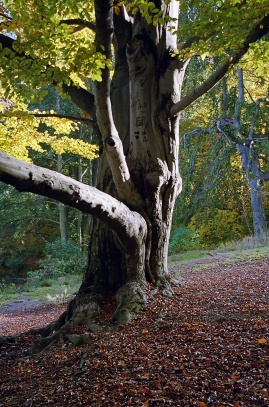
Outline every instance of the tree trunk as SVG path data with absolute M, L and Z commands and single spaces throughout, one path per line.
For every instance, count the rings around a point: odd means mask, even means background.
M 178 147 L 178 117 L 169 118 L 167 106 L 179 100 L 181 84 L 183 75 L 168 53 L 168 47 L 172 45 L 166 37 L 160 38 L 160 42 L 156 46 L 157 28 L 149 32 L 143 18 L 137 18 L 132 31 L 128 20 L 123 20 L 122 16 L 115 16 L 114 23 L 115 34 L 116 68 L 111 87 L 111 95 L 113 116 L 116 127 L 123 144 L 124 152 L 133 183 L 141 198 L 139 205 L 136 209 L 146 218 L 148 227 L 147 254 L 145 268 L 156 282 L 161 284 L 166 283 L 167 271 L 167 249 L 171 224 L 172 214 L 175 199 L 180 190 L 180 180 L 177 163 Z M 104 154 L 100 161 L 98 188 L 114 195 L 120 193 L 113 190 L 112 176 Z M 102 241 L 109 241 L 105 237 L 103 228 L 99 231 L 101 243 L 97 238 L 92 244 L 102 246 Z M 121 269 L 122 283 L 126 278 L 126 271 L 123 261 Z M 132 195 L 125 198 L 130 206 L 132 202 Z M 108 263 L 112 265 L 115 259 L 111 258 Z M 118 257 L 115 265 L 118 270 Z M 119 245 L 116 241 L 117 252 Z M 115 282 L 115 277 L 110 279 Z M 91 253 L 97 252 L 91 249 Z
M 249 133 L 247 142 L 236 145 L 241 157 L 242 167 L 246 174 L 247 181 L 250 189 L 251 204 L 253 220 L 253 224 L 254 236 L 261 240 L 267 237 L 267 225 L 262 196 L 262 173 L 260 168 L 258 152 L 253 141 L 253 131 L 256 119 L 259 111 L 256 104 L 256 110 L 252 124 Z M 239 130 L 241 123 L 241 112 L 244 101 L 244 81 L 242 68 L 237 69 L 238 79 L 238 99 L 235 107 L 234 124 L 236 133 L 236 137 L 240 136 Z
M 255 146 L 239 145 L 238 143 L 237 148 L 241 156 L 242 167 L 246 173 L 247 181 L 249 186 L 250 192 L 252 213 L 253 219 L 253 224 L 254 236 L 260 240 L 266 239 L 267 235 L 267 223 L 265 215 L 264 206 L 262 196 L 262 186 L 263 182 L 262 177 L 257 176 L 261 173 L 259 163 L 258 155 Z
M 60 234 L 61 240 L 62 242 L 66 242 L 68 240 L 69 236 L 69 231 L 67 217 L 66 208 L 64 204 L 63 203 L 59 203 L 59 214 Z M 57 154 L 57 171 L 62 174 L 63 160 L 62 156 L 61 154 Z M 58 112 L 62 111 L 61 110 L 59 93 L 57 91 L 56 94 L 56 107 Z
M 83 215 L 82 217 L 82 212 L 78 211 L 77 212 L 77 243 L 80 250 L 81 251 L 83 251 L 83 240 L 82 223 Z M 78 169 L 77 167 L 78 173 L 77 178 L 79 182 L 82 182 L 83 180 L 82 161 L 82 157 L 79 157 L 78 160 L 78 165 L 77 163 Z M 80 128 L 80 137 L 81 135 L 81 126 Z
M 179 116 L 170 117 L 170 107 L 179 101 L 185 66 L 170 56 L 170 52 L 176 49 L 176 37 L 169 32 L 161 34 L 157 26 L 149 29 L 143 18 L 136 16 L 133 28 L 126 17 L 124 7 L 119 15 L 114 15 L 114 30 L 115 72 L 112 80 L 110 99 L 112 104 L 113 122 L 105 129 L 105 120 L 100 109 L 97 113 L 102 124 L 101 129 L 103 144 L 99 161 L 97 188 L 125 202 L 130 209 L 139 212 L 146 221 L 147 229 L 146 240 L 126 245 L 110 227 L 99 219 L 94 218 L 91 224 L 89 254 L 89 265 L 83 277 L 82 285 L 75 299 L 70 305 L 66 314 L 58 321 L 57 329 L 62 325 L 64 329 L 74 321 L 93 322 L 105 297 L 112 292 L 116 294 L 117 306 L 113 318 L 120 326 L 129 322 L 134 314 L 141 310 L 146 301 L 145 290 L 146 279 L 153 282 L 164 295 L 172 295 L 167 266 L 168 246 L 174 205 L 181 188 L 181 180 L 178 169 Z M 178 16 L 178 5 L 175 1 L 175 7 L 165 6 L 166 13 L 175 18 Z M 114 167 L 114 154 L 118 163 L 121 159 L 124 183 Z M 103 100 L 106 89 L 101 89 L 102 84 L 97 84 L 96 94 Z M 44 333 L 49 336 L 55 329 L 55 323 Z M 130 175 L 125 174 L 125 156 Z M 118 137 L 122 143 L 123 153 L 118 148 L 119 142 Z M 106 117 L 112 114 L 108 108 Z

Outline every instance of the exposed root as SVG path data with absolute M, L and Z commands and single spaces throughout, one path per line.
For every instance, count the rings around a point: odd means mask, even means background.
M 0 347 L 3 346 L 4 346 L 9 343 L 13 343 L 17 342 L 17 341 L 20 336 L 21 335 L 17 334 L 15 335 L 10 335 L 2 337 L 0 337 Z
M 93 342 L 95 335 L 94 335 L 91 333 L 85 333 L 80 335 L 78 334 L 74 334 L 66 335 L 66 337 L 74 346 L 83 345 L 89 344 Z
M 173 290 L 167 278 L 163 277 L 164 278 L 159 278 L 156 283 L 156 287 L 152 294 L 153 295 L 157 292 L 166 297 L 173 297 L 174 295 Z
M 146 302 L 145 287 L 137 282 L 128 282 L 116 292 L 117 308 L 112 318 L 117 324 L 112 327 L 101 327 L 97 322 L 101 309 L 100 303 L 92 300 L 93 296 L 91 296 L 91 301 L 86 304 L 78 298 L 70 304 L 67 310 L 59 317 L 58 321 L 52 323 L 42 330 L 42 337 L 37 339 L 32 346 L 29 352 L 31 355 L 41 352 L 50 348 L 55 342 L 68 341 L 75 345 L 89 344 L 95 339 L 97 334 L 102 330 L 113 331 L 117 330 L 130 323 L 133 317 L 142 310 Z M 87 327 L 88 332 L 80 334 L 74 333 L 74 328 L 82 325 Z
M 25 332 L 24 333 L 11 335 L 3 336 L 0 337 L 0 347 L 7 345 L 9 343 L 15 343 L 21 338 L 28 335 L 38 334 L 42 334 L 43 330 L 43 328 L 38 328 L 36 329 L 31 329 Z
M 71 301 L 66 311 L 60 316 L 58 320 L 50 324 L 46 327 L 40 330 L 35 330 L 35 333 L 40 333 L 41 337 L 35 340 L 29 352 L 30 356 L 48 349 L 57 342 L 62 342 L 67 341 L 74 345 L 90 344 L 102 330 L 113 331 L 118 330 L 130 323 L 134 316 L 138 314 L 144 307 L 147 301 L 145 284 L 137 281 L 131 281 L 122 286 L 116 293 L 117 308 L 112 317 L 112 322 L 117 323 L 113 326 L 104 327 L 97 323 L 101 310 L 101 305 L 104 304 L 104 296 L 90 294 L 86 295 L 80 292 L 75 299 Z M 167 297 L 175 296 L 167 278 L 157 280 L 155 289 L 149 295 L 153 295 L 158 292 Z M 0 345 L 6 344 L 7 342 L 16 341 L 19 335 L 14 335 L 14 337 L 9 337 L 0 339 Z M 86 332 L 80 333 L 74 329 L 80 326 L 86 326 Z M 176 284 L 173 280 L 172 285 Z
M 31 355 L 40 352 L 49 348 L 53 343 L 61 341 L 68 340 L 75 344 L 82 343 L 89 343 L 89 336 L 85 336 L 84 341 L 82 337 L 80 340 L 71 334 L 73 329 L 74 328 L 81 325 L 86 325 L 90 331 L 91 327 L 95 321 L 100 312 L 100 306 L 95 302 L 91 301 L 88 305 L 81 305 L 71 311 L 70 309 L 75 303 L 70 304 L 68 310 L 63 313 L 56 322 L 51 323 L 47 327 L 43 329 L 42 337 L 36 340 L 33 344 L 29 352 Z M 69 319 L 69 314 L 71 316 Z
M 116 298 L 118 306 L 112 318 L 113 321 L 116 321 L 118 326 L 124 326 L 130 323 L 134 315 L 139 313 L 142 310 L 146 303 L 145 287 L 140 285 L 142 283 L 134 282 L 128 282 L 119 289 L 116 294 Z
M 40 338 L 35 340 L 32 346 L 29 351 L 29 354 L 32 355 L 39 353 L 44 350 L 46 349 L 46 350 L 50 348 L 57 340 L 59 340 L 59 332 L 55 333 L 55 334 L 45 338 Z

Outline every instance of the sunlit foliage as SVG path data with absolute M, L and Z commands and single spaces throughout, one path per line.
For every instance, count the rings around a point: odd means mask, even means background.
M 97 154 L 97 146 L 66 136 L 77 128 L 77 124 L 67 119 L 59 119 L 56 117 L 49 117 L 57 112 L 52 111 L 48 112 L 38 112 L 40 111 L 29 112 L 25 103 L 20 101 L 14 104 L 2 98 L 0 102 L 0 150 L 8 153 L 18 158 L 29 161 L 29 149 L 44 153 L 44 145 L 48 145 L 52 147 L 56 153 L 61 154 L 64 152 L 71 152 L 85 157 L 89 159 L 95 158 Z M 35 114 L 48 114 L 48 117 L 40 118 L 35 116 Z M 41 130 L 41 124 L 47 126 Z

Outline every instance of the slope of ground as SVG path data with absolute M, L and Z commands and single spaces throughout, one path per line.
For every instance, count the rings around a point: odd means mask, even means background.
M 27 351 L 35 336 L 29 335 L 22 337 L 15 343 L 9 343 L 1 347 L 0 384 L 0 405 L 4 407 L 35 406 L 92 406 L 132 406 L 151 407 L 166 406 L 193 407 L 269 407 L 269 285 L 268 258 L 255 261 L 236 261 L 230 262 L 219 260 L 197 265 L 172 266 L 173 273 L 182 277 L 182 287 L 175 290 L 176 296 L 171 299 L 149 294 L 148 305 L 132 324 L 119 332 L 90 334 L 92 341 L 86 346 L 74 346 L 71 342 L 58 344 L 38 355 L 27 357 Z M 0 331 L 5 334 L 24 332 L 32 327 L 42 326 L 57 317 L 63 310 L 63 306 L 44 305 L 40 308 L 29 308 L 21 312 L 15 311 L 1 315 Z M 114 300 L 105 305 L 99 322 L 104 325 L 108 323 L 114 307 Z M 81 326 L 78 333 L 87 333 L 87 327 Z

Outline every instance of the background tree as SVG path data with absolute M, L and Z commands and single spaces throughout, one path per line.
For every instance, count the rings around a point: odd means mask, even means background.
M 247 71 L 245 85 L 243 81 L 243 71 L 241 67 L 227 77 L 197 105 L 195 112 L 190 112 L 184 117 L 185 129 L 189 122 L 191 126 L 182 138 L 182 144 L 181 157 L 185 156 L 183 163 L 186 188 L 179 201 L 183 202 L 184 196 L 194 205 L 187 205 L 186 218 L 180 220 L 180 216 L 176 223 L 188 224 L 191 220 L 191 226 L 200 229 L 200 234 L 203 242 L 210 245 L 238 238 L 251 233 L 260 240 L 267 236 L 267 224 L 263 203 L 267 194 L 262 191 L 262 186 L 267 177 L 268 126 L 266 112 L 266 97 L 261 97 L 268 93 L 268 85 L 265 78 L 259 78 L 252 69 Z M 220 215 L 215 210 L 223 212 L 222 221 Z M 249 223 L 249 218 L 253 220 L 253 228 Z M 199 128 L 194 126 L 200 122 Z M 246 200 L 251 202 L 246 206 Z M 208 64 L 203 63 L 204 67 Z M 245 210 L 249 207 L 250 211 Z
M 90 324 L 108 294 L 116 292 L 117 306 L 113 319 L 120 325 L 128 323 L 134 314 L 143 308 L 146 300 L 146 278 L 166 295 L 172 295 L 167 266 L 168 243 L 175 200 L 181 189 L 181 179 L 178 171 L 179 113 L 214 86 L 248 50 L 250 46 L 263 37 L 269 30 L 266 2 L 262 0 L 255 9 L 250 2 L 212 5 L 210 1 L 202 3 L 193 1 L 181 4 L 187 23 L 178 30 L 179 2 L 173 0 L 150 2 L 142 1 L 114 4 L 108 0 L 100 0 L 93 2 L 52 2 L 47 5 L 37 1 L 31 2 L 31 7 L 26 10 L 20 0 L 6 2 L 10 14 L 5 14 L 5 29 L 17 35 L 16 40 L 4 34 L 0 35 L 2 46 L 1 67 L 5 74 L 3 87 L 22 91 L 33 98 L 31 90 L 48 82 L 60 87 L 87 115 L 100 141 L 100 150 L 97 189 L 78 182 L 61 174 L 23 162 L 2 153 L 0 171 L 2 180 L 21 189 L 49 196 L 94 216 L 90 235 L 89 262 L 80 290 L 65 312 L 56 323 L 44 330 L 43 346 L 63 335 L 71 327 L 80 323 Z M 203 83 L 181 98 L 181 91 L 186 67 L 191 56 L 209 51 L 220 58 L 220 64 Z M 96 81 L 94 95 L 87 90 L 85 79 L 90 76 Z M 7 73 L 7 67 L 13 71 L 12 80 Z M 112 60 L 115 68 L 111 79 Z M 20 79 L 14 88 L 14 78 Z M 182 41 L 178 45 L 178 35 Z
M 264 172 L 266 169 L 265 157 L 263 153 L 267 150 L 266 145 L 263 149 L 260 143 L 268 143 L 268 121 L 266 115 L 266 110 L 261 108 L 262 103 L 266 108 L 266 96 L 268 92 L 268 87 L 265 87 L 265 97 L 259 98 L 254 101 L 250 93 L 251 102 L 247 102 L 245 98 L 245 91 L 243 75 L 243 71 L 241 67 L 237 72 L 238 85 L 238 89 L 233 118 L 229 117 L 225 107 L 228 103 L 228 96 L 227 89 L 224 82 L 223 97 L 223 107 L 221 119 L 217 121 L 219 132 L 223 132 L 223 134 L 235 143 L 239 152 L 241 158 L 242 168 L 245 172 L 250 192 L 253 221 L 254 236 L 261 239 L 267 237 L 267 223 L 264 210 L 263 199 L 262 186 L 264 182 L 269 179 L 269 175 L 268 171 Z
M 77 242 L 79 249 L 84 251 L 88 244 L 88 216 L 72 208 L 67 208 L 64 204 L 60 204 L 50 199 L 39 198 L 31 194 L 27 198 L 1 183 L 2 197 L 0 204 L 1 218 L 2 222 L 1 233 L 2 268 L 1 274 L 14 278 L 19 277 L 26 277 L 27 271 L 37 267 L 44 254 L 45 245 L 51 243 L 60 236 L 65 242 L 68 236 L 73 242 Z M 26 150 L 23 141 L 30 139 L 29 133 L 37 140 L 40 136 L 40 141 L 44 140 L 44 135 L 51 137 L 51 141 L 55 140 L 55 135 L 61 143 L 61 136 L 65 140 L 65 133 L 69 131 L 69 137 L 73 137 L 73 143 L 80 139 L 89 140 L 91 131 L 89 127 L 82 123 L 73 128 L 69 125 L 64 130 L 64 134 L 61 134 L 63 123 L 59 123 L 54 126 L 46 117 L 43 123 L 38 118 L 35 124 L 27 119 L 27 112 L 25 104 L 14 104 L 5 102 L 2 98 L 2 106 L 14 107 L 20 115 L 18 119 L 9 108 L 6 116 L 2 116 L 1 128 L 2 132 L 2 145 L 10 149 L 15 148 L 17 154 L 24 154 L 38 164 L 63 173 L 85 182 L 92 184 L 92 177 L 91 168 L 94 161 L 77 154 L 64 153 L 61 146 L 58 154 L 47 144 L 43 143 L 37 147 L 43 152 L 37 152 L 32 148 Z M 56 111 L 62 116 L 79 114 L 80 110 L 68 99 L 60 98 L 59 93 L 54 87 L 50 86 L 47 94 L 40 103 L 29 103 L 28 112 L 39 112 L 43 115 L 50 111 Z M 17 216 L 24 211 L 24 216 Z M 6 202 L 10 198 L 10 205 Z M 18 111 L 19 106 L 22 110 Z
M 21 194 L 13 188 L 0 182 L 0 235 L 1 241 L 0 250 L 1 256 L 0 275 L 12 277 L 26 277 L 26 272 L 37 267 L 38 262 L 42 256 L 45 242 L 53 241 L 58 236 L 57 232 L 58 226 L 55 211 L 55 205 L 52 206 L 45 198 L 31 194 Z

